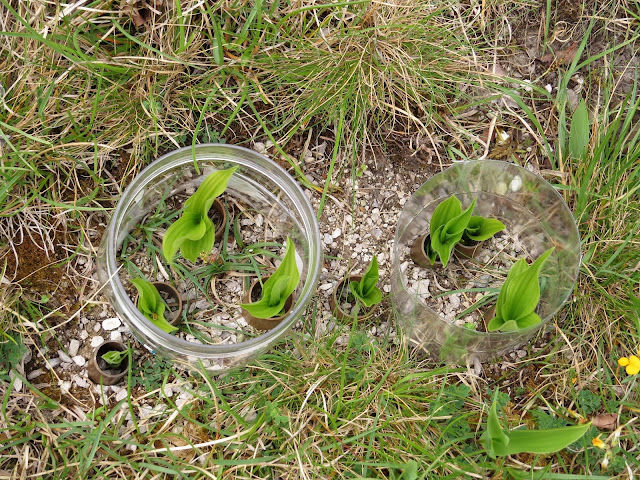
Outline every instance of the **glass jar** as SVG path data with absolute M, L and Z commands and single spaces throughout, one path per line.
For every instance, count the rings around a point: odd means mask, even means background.
M 104 232 L 97 259 L 99 280 L 104 286 L 104 293 L 117 314 L 129 327 L 136 338 L 153 353 L 159 353 L 175 362 L 216 371 L 243 365 L 281 340 L 302 316 L 315 291 L 321 270 L 322 253 L 318 223 L 309 201 L 296 181 L 281 167 L 262 155 L 242 147 L 220 144 L 203 144 L 173 151 L 154 161 L 135 178 L 122 195 Z M 296 295 L 296 301 L 289 315 L 273 329 L 256 337 L 235 344 L 211 345 L 190 342 L 166 333 L 147 320 L 138 310 L 127 293 L 118 274 L 119 265 L 117 256 L 125 238 L 139 221 L 166 199 L 182 192 L 193 192 L 211 172 L 234 167 L 238 167 L 229 181 L 225 194 L 250 205 L 256 213 L 260 213 L 279 231 L 291 238 L 296 248 L 301 279 Z
M 431 178 L 421 186 L 404 206 L 398 221 L 395 239 L 392 273 L 392 300 L 399 327 L 410 344 L 428 353 L 434 360 L 460 364 L 486 361 L 518 347 L 527 341 L 554 316 L 570 296 L 578 276 L 581 258 L 579 233 L 573 216 L 563 199 L 550 184 L 539 176 L 519 166 L 501 161 L 482 160 L 457 163 Z M 401 256 L 418 236 L 428 231 L 431 217 L 436 206 L 454 194 L 467 207 L 473 199 L 477 199 L 474 215 L 496 218 L 504 223 L 507 231 L 515 233 L 529 256 L 533 259 L 552 247 L 556 248 L 543 266 L 540 276 L 541 294 L 537 310 L 542 322 L 524 329 L 508 332 L 486 332 L 468 329 L 447 321 L 427 305 L 423 299 L 409 289 L 408 280 L 401 269 Z

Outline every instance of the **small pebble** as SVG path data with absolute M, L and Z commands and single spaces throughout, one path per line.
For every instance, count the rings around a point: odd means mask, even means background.
M 68 351 L 69 356 L 73 357 L 73 356 L 77 355 L 80 346 L 80 342 L 76 339 L 72 339 L 69 344 Z
M 113 330 L 119 327 L 120 327 L 121 323 L 120 319 L 116 317 L 106 319 L 102 322 L 102 326 L 103 330 L 108 331 Z
M 71 363 L 72 361 L 71 357 L 68 354 L 61 350 L 57 350 L 59 351 L 57 352 L 61 361 L 65 363 Z
M 31 380 L 38 377 L 44 373 L 45 373 L 44 370 L 40 369 L 36 369 L 38 370 L 31 371 L 27 376 L 27 380 Z
M 113 341 L 121 341 L 122 339 L 122 333 L 119 331 L 114 331 L 110 332 L 110 340 Z
M 85 365 L 86 361 L 84 357 L 80 355 L 77 355 L 72 358 L 72 359 L 75 364 L 81 367 Z
M 122 389 L 116 394 L 115 398 L 116 402 L 118 402 L 126 398 L 128 393 L 126 389 Z
M 92 346 L 91 347 L 95 348 L 99 346 L 103 343 L 104 343 L 104 340 L 102 336 L 94 336 L 91 340 L 90 345 Z

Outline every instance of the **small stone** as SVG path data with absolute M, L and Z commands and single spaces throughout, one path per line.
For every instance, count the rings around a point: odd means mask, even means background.
M 318 287 L 319 289 L 323 291 L 327 291 L 332 289 L 333 285 L 332 283 L 327 283 Z
M 89 334 L 86 330 L 82 330 L 81 332 L 80 330 L 79 336 L 82 340 L 86 340 L 88 338 Z
M 31 371 L 27 376 L 27 380 L 31 380 L 38 377 L 44 373 L 45 373 L 44 370 L 40 369 L 36 369 L 38 370 Z
M 100 323 L 95 323 L 93 326 L 93 331 L 95 332 L 99 332 L 101 330 L 101 326 Z
M 46 365 L 48 369 L 58 367 L 61 363 L 61 359 L 56 357 L 49 360 L 48 361 Z
M 104 340 L 102 336 L 94 336 L 91 340 L 90 345 L 92 346 L 91 347 L 95 348 L 99 346 L 103 343 L 104 343 Z
M 81 367 L 85 365 L 86 361 L 84 357 L 80 355 L 77 355 L 72 358 L 72 359 L 75 364 Z
M 59 351 L 57 352 L 62 362 L 67 363 L 71 363 L 72 361 L 71 357 L 68 354 L 61 350 L 57 350 Z
M 449 301 L 452 309 L 456 309 L 460 307 L 460 299 L 459 295 L 455 294 L 453 294 L 449 296 Z
M 72 382 L 70 381 L 62 381 L 59 386 L 60 388 L 60 392 L 63 394 L 68 394 L 71 388 L 72 384 Z
M 332 243 L 333 239 L 333 238 L 330 234 L 326 233 L 323 237 L 323 243 L 324 241 L 325 245 L 329 245 Z
M 102 323 L 102 329 L 106 331 L 114 330 L 114 329 L 118 328 L 121 324 L 121 323 L 120 319 L 116 317 L 112 317 L 112 318 L 105 319 Z
M 75 375 L 73 379 L 76 385 L 81 388 L 87 388 L 89 385 L 89 383 L 82 377 L 78 375 Z
M 112 331 L 110 334 L 110 340 L 113 341 L 121 341 L 122 337 L 122 333 L 119 331 Z
M 69 344 L 68 351 L 69 356 L 73 357 L 77 355 L 80 346 L 80 342 L 76 339 L 72 339 Z
M 517 349 L 516 354 L 518 358 L 522 358 L 526 357 L 527 353 L 525 350 L 518 350 Z
M 264 222 L 264 218 L 262 214 L 257 214 L 255 217 L 255 223 L 257 227 L 261 227 L 262 226 Z
M 122 389 L 116 394 L 115 398 L 116 402 L 118 402 L 126 398 L 127 396 L 127 389 Z
M 341 234 L 342 233 L 340 228 L 336 228 L 332 233 L 331 235 L 333 239 L 334 239 L 338 238 Z

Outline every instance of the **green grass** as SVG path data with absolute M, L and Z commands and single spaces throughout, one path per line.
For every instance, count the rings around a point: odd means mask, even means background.
M 575 117 L 564 90 L 548 94 L 540 83 L 527 93 L 519 84 L 487 75 L 487 67 L 514 52 L 496 45 L 518 44 L 518 29 L 530 22 L 549 40 L 567 26 L 564 14 L 552 1 L 543 5 L 544 19 L 536 2 L 443 3 L 436 11 L 418 2 L 396 5 L 386 2 L 215 2 L 177 1 L 151 15 L 152 25 L 135 29 L 118 2 L 98 1 L 62 4 L 0 0 L 0 164 L 0 264 L 5 264 L 0 299 L 0 478 L 133 478 L 246 479 L 381 478 L 403 480 L 439 478 L 622 478 L 638 469 L 637 381 L 617 366 L 617 358 L 636 353 L 640 340 L 640 142 L 637 67 L 626 65 L 632 88 L 621 81 L 621 50 L 637 43 L 638 8 L 626 3 L 585 2 L 573 27 L 583 33 L 583 56 L 559 68 L 565 88 L 575 73 L 583 74 L 591 129 L 584 158 L 571 158 L 568 144 Z M 504 158 L 542 166 L 574 211 L 582 237 L 583 267 L 573 298 L 557 317 L 547 345 L 533 356 L 499 371 L 488 364 L 480 377 L 464 368 L 432 364 L 391 341 L 370 342 L 361 325 L 341 326 L 320 340 L 309 335 L 321 304 L 311 305 L 305 330 L 245 368 L 214 378 L 203 372 L 182 372 L 138 349 L 125 400 L 115 402 L 115 392 L 103 391 L 102 400 L 80 392 L 62 393 L 55 373 L 46 387 L 29 380 L 21 369 L 22 341 L 34 356 L 52 357 L 49 347 L 64 348 L 55 332 L 87 315 L 99 301 L 90 268 L 104 224 L 120 193 L 140 169 L 164 151 L 201 142 L 220 140 L 250 146 L 252 141 L 271 139 L 293 175 L 319 195 L 322 210 L 338 179 L 365 164 L 370 149 L 392 150 L 385 141 L 423 136 L 441 163 L 485 153 L 480 137 L 490 122 L 487 112 L 496 115 L 495 128 L 529 135 Z M 619 414 L 619 434 L 591 429 L 584 439 L 558 454 L 490 459 L 479 440 L 495 390 L 509 426 L 552 427 L 603 413 Z M 311 137 L 328 136 L 332 157 L 314 188 L 306 178 L 306 168 L 293 146 Z M 28 237 L 52 255 L 40 274 L 15 282 L 10 275 L 14 250 Z M 43 295 L 44 279 L 53 276 L 70 284 Z M 491 102 L 503 93 L 512 96 L 518 107 Z M 590 440 L 599 435 L 609 450 L 595 448 Z

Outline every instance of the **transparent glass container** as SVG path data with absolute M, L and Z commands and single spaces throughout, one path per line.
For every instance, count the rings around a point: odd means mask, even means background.
M 420 187 L 405 205 L 398 220 L 394 249 L 392 276 L 392 299 L 399 328 L 411 346 L 424 350 L 433 360 L 459 364 L 469 364 L 487 361 L 520 346 L 526 342 L 555 315 L 572 293 L 579 271 L 581 258 L 579 233 L 573 216 L 563 199 L 551 185 L 539 176 L 519 166 L 501 161 L 483 160 L 458 163 L 431 178 Z M 537 311 L 542 320 L 539 324 L 513 332 L 484 332 L 465 328 L 449 322 L 426 305 L 424 300 L 408 288 L 408 280 L 401 270 L 401 256 L 417 237 L 428 230 L 431 217 L 436 206 L 452 195 L 456 195 L 465 209 L 476 198 L 475 215 L 497 218 L 505 224 L 506 230 L 515 234 L 530 257 L 534 259 L 552 247 L 556 248 L 543 266 L 540 276 L 541 296 Z
M 321 269 L 322 252 L 318 223 L 309 201 L 296 181 L 280 166 L 256 152 L 238 146 L 211 144 L 203 144 L 170 152 L 153 162 L 136 177 L 122 195 L 104 232 L 97 260 L 99 278 L 107 298 L 119 317 L 128 325 L 136 338 L 153 353 L 159 353 L 177 363 L 219 371 L 243 365 L 278 342 L 302 316 L 315 291 Z M 260 213 L 282 233 L 291 238 L 302 265 L 300 285 L 297 290 L 295 303 L 289 315 L 272 330 L 246 341 L 228 345 L 208 345 L 190 342 L 165 333 L 150 322 L 140 313 L 125 290 L 117 272 L 120 267 L 117 258 L 118 252 L 126 236 L 144 216 L 155 209 L 160 201 L 184 191 L 192 191 L 199 186 L 207 175 L 216 170 L 227 169 L 235 166 L 239 167 L 229 181 L 225 194 L 252 206 L 252 211 Z

